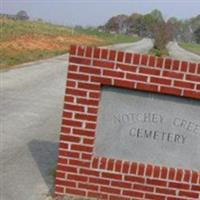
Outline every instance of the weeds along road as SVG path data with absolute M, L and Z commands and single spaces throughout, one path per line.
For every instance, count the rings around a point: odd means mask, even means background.
M 168 43 L 167 47 L 170 57 L 176 58 L 182 60 L 187 60 L 195 62 L 200 62 L 200 56 L 197 55 L 182 48 L 175 42 L 169 42 L 169 45 Z
M 0 118 L 1 122 L 0 149 L 0 200 L 44 200 L 45 197 L 52 188 L 53 178 L 52 174 L 55 167 L 58 142 L 65 87 L 66 77 L 67 55 L 57 57 L 24 65 L 23 67 L 0 73 L 1 86 L 0 91 Z M 132 44 L 128 44 L 114 45 L 112 48 L 138 52 L 145 52 L 151 49 L 153 45 L 152 41 L 147 38 Z

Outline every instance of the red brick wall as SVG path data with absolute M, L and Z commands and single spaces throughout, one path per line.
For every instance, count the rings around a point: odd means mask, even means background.
M 76 46 L 72 46 L 70 52 L 69 64 L 64 102 L 64 107 L 61 131 L 55 186 L 55 194 L 60 195 L 69 194 L 87 197 L 96 197 L 102 199 L 118 200 L 139 199 L 178 200 L 193 199 L 200 199 L 200 171 L 187 170 L 172 168 L 168 168 L 164 166 L 155 166 L 150 163 L 138 163 L 93 156 L 93 152 L 97 115 L 100 96 L 100 89 L 101 85 L 108 85 L 116 87 L 122 87 L 136 90 L 149 91 L 171 95 L 188 97 L 196 99 L 200 99 L 200 63 L 194 63 L 166 58 L 159 58 L 152 56 L 121 52 L 117 52 L 112 50 Z

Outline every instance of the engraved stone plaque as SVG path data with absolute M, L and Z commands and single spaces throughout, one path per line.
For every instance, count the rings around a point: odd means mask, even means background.
M 98 114 L 94 153 L 97 156 L 106 157 L 123 160 L 133 161 L 137 161 L 145 163 L 150 163 L 164 166 L 198 170 L 200 169 L 200 101 L 191 99 L 138 91 L 111 87 L 102 87 L 100 105 Z

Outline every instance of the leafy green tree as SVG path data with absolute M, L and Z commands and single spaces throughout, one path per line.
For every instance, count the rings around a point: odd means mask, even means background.
M 179 20 L 173 17 L 173 18 L 168 19 L 167 23 L 171 26 L 172 30 L 173 38 L 179 41 L 184 42 L 193 42 L 195 41 L 195 37 L 194 31 L 200 27 L 200 15 L 197 16 L 187 20 Z
M 190 23 L 191 28 L 193 31 L 193 32 L 200 27 L 200 15 L 199 15 L 195 17 L 194 17 L 189 20 L 189 25 Z
M 194 31 L 194 34 L 196 42 L 200 44 L 200 27 L 198 28 Z
M 22 10 L 20 11 L 16 14 L 16 18 L 20 20 L 29 20 L 29 17 L 26 11 Z
M 167 23 L 176 24 L 180 21 L 175 17 L 172 17 L 168 19 L 167 22 Z
M 105 29 L 108 31 L 112 31 L 118 33 L 122 33 L 126 32 L 125 27 L 125 23 L 124 23 L 125 21 L 128 17 L 125 15 L 118 15 L 116 16 L 115 16 L 109 19 L 107 23 L 105 25 Z
M 161 11 L 160 11 L 157 9 L 153 10 L 150 14 L 156 21 L 160 22 L 164 22 L 164 21 Z
M 119 15 L 111 18 L 105 25 L 103 30 L 112 31 L 117 33 L 136 34 L 140 36 L 141 37 L 146 37 L 157 38 L 158 34 L 155 30 L 159 32 L 159 28 L 163 31 L 167 33 L 167 38 L 181 42 L 190 42 L 199 41 L 198 38 L 194 32 L 200 27 L 200 15 L 197 16 L 187 20 L 180 20 L 174 17 L 169 18 L 166 23 L 165 21 L 162 14 L 159 10 L 156 9 L 151 12 L 147 14 L 143 15 L 136 13 L 134 13 L 129 16 L 123 15 Z M 164 30 L 163 26 L 167 26 Z
M 142 19 L 142 15 L 137 13 L 134 13 L 131 15 L 124 21 L 126 29 L 126 33 L 129 34 L 134 34 L 136 33 L 136 29 L 135 28 L 138 24 L 140 22 L 138 22 L 141 17 Z
M 142 16 L 138 18 L 137 18 L 135 22 L 135 25 L 131 27 L 131 32 L 138 35 L 142 37 L 144 36 L 146 31 L 145 28 L 143 21 L 143 16 Z
M 171 30 L 171 34 L 172 40 L 174 40 L 181 41 L 182 35 L 181 26 L 182 28 L 182 22 L 176 18 L 174 17 L 172 17 L 168 19 L 166 25 L 167 23 L 167 25 L 170 29 Z
M 159 19 L 155 18 L 152 14 L 146 14 L 146 16 L 145 14 L 143 18 L 143 22 L 145 29 L 145 36 L 150 37 L 154 37 L 154 30 L 158 23 L 163 23 L 157 20 Z

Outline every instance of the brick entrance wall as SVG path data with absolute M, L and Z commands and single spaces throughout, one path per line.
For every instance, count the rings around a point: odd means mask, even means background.
M 125 200 L 132 199 L 137 200 L 148 199 L 173 200 L 200 199 L 200 171 L 196 171 L 173 168 L 168 168 L 164 166 L 156 166 L 149 163 L 128 162 L 126 161 L 93 156 L 96 123 L 101 90 L 101 85 L 105 85 L 159 93 L 169 95 L 182 96 L 200 100 L 200 63 L 193 63 L 165 58 L 160 58 L 152 56 L 121 52 L 111 50 L 95 48 L 75 46 L 71 46 L 65 95 L 58 157 L 55 186 L 55 194 L 60 195 L 71 194 L 86 197 L 94 197 L 102 199 L 119 200 Z

